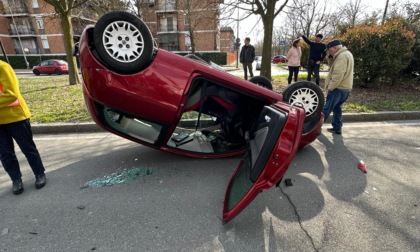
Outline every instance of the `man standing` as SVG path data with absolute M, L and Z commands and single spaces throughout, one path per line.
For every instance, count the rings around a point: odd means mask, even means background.
M 326 48 L 325 44 L 321 43 L 322 38 L 323 40 L 323 35 L 321 34 L 317 34 L 315 38 L 315 41 L 310 41 L 306 36 L 302 35 L 303 40 L 310 46 L 310 51 L 307 64 L 307 73 L 308 71 L 307 80 L 311 82 L 311 77 L 313 73 L 315 77 L 315 82 L 319 87 L 320 79 L 320 74 L 319 76 L 320 66 L 321 62 L 324 60 L 325 54 L 325 48 Z
M 251 77 L 253 77 L 252 66 L 252 64 L 255 58 L 255 48 L 251 45 L 250 44 L 250 38 L 248 37 L 246 37 L 244 43 L 245 43 L 241 50 L 240 55 L 240 62 L 242 63 L 244 71 L 244 79 L 247 80 L 248 78 L 247 74 L 247 70 L 249 70 L 250 76 Z
M 341 41 L 337 40 L 329 42 L 326 50 L 330 56 L 328 58 L 330 67 L 328 75 L 325 81 L 327 96 L 325 104 L 322 112 L 324 115 L 324 123 L 327 119 L 332 111 L 333 112 L 332 127 L 327 129 L 330 132 L 337 134 L 341 134 L 342 130 L 342 105 L 348 98 L 352 89 L 353 85 L 354 59 L 352 54 L 347 48 L 342 46 Z
M 20 92 L 16 75 L 10 65 L 5 62 L 0 60 L 0 159 L 3 167 L 11 179 L 13 184 L 13 193 L 17 195 L 22 193 L 24 189 L 21 177 L 22 177 L 19 164 L 14 149 L 14 141 L 16 142 L 27 159 L 36 179 L 35 186 L 38 190 L 46 184 L 45 170 L 41 158 L 34 142 L 29 119 L 31 115 L 26 103 Z

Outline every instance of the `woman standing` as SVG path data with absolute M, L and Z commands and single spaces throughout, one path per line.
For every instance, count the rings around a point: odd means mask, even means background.
M 292 79 L 293 76 L 294 78 L 294 82 L 297 82 L 298 75 L 300 67 L 300 61 L 302 53 L 301 50 L 301 41 L 300 39 L 296 39 L 295 41 L 294 39 L 292 46 L 289 50 L 286 56 L 288 60 L 288 68 L 289 70 L 288 83 L 290 86 Z

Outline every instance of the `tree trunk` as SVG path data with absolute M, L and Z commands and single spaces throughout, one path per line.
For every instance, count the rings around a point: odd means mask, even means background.
M 271 58 L 272 44 L 273 32 L 274 14 L 276 1 L 267 1 L 266 14 L 261 16 L 263 22 L 264 28 L 264 35 L 262 55 L 262 61 L 260 75 L 266 77 L 271 80 Z
M 73 37 L 73 33 L 72 29 L 70 13 L 65 18 L 64 15 L 60 18 L 63 31 L 64 38 L 63 38 L 66 55 L 68 61 L 69 75 L 69 83 L 70 85 L 79 84 L 81 83 L 79 74 L 78 73 L 78 69 L 76 61 L 76 59 L 72 54 L 72 50 L 74 46 Z

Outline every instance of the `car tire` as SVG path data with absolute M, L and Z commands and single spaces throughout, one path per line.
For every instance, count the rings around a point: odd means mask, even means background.
M 317 124 L 320 119 L 322 110 L 325 102 L 323 92 L 319 86 L 312 82 L 306 81 L 300 81 L 302 82 L 297 82 L 286 87 L 282 92 L 284 101 L 290 104 L 300 104 L 304 107 L 306 115 L 305 119 L 303 132 L 305 133 L 311 131 Z
M 37 76 L 41 75 L 40 74 L 40 71 L 36 70 L 33 70 L 33 73 Z
M 93 39 L 96 50 L 100 59 L 109 69 L 121 74 L 131 74 L 145 69 L 151 62 L 155 49 L 152 35 L 148 27 L 135 15 L 121 11 L 113 11 L 102 16 L 95 25 Z
M 59 69 L 55 69 L 54 73 L 57 75 L 61 75 L 62 73 L 63 72 Z
M 249 79 L 249 81 L 253 83 L 268 89 L 271 90 L 273 89 L 272 84 L 270 80 L 264 76 L 254 76 Z

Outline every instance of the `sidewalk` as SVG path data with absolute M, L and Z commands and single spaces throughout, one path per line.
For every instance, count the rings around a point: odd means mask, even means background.
M 65 123 L 43 124 L 32 123 L 32 129 L 34 134 L 54 134 L 77 133 L 104 132 L 104 130 L 98 126 L 93 122 L 86 122 L 82 123 Z M 348 122 L 374 122 L 383 121 L 406 120 L 420 120 L 420 111 L 402 111 L 398 112 L 388 112 L 366 113 L 343 113 L 343 121 L 347 123 Z M 15 69 L 16 74 L 32 73 L 32 69 Z M 223 66 L 227 71 L 231 71 L 240 70 L 239 68 L 236 68 L 236 64 L 232 64 L 228 66 Z M 330 117 L 326 123 L 330 122 Z
M 32 123 L 32 130 L 34 134 L 55 134 L 78 133 L 83 133 L 106 132 L 93 122 L 85 122 L 83 123 L 64 123 L 44 124 Z M 366 113 L 343 113 L 343 120 L 345 123 L 354 122 L 372 122 L 387 121 L 410 120 L 420 120 L 420 111 L 404 111 L 400 112 L 388 112 Z M 330 122 L 330 117 L 326 123 Z

